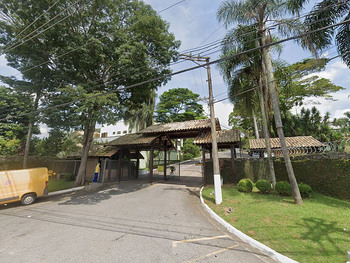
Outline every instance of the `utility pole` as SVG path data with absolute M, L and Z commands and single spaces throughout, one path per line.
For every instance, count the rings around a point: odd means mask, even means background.
M 203 66 L 207 69 L 208 80 L 209 96 L 210 117 L 211 123 L 212 145 L 213 161 L 214 183 L 215 203 L 221 205 L 222 201 L 221 180 L 219 164 L 218 153 L 217 140 L 216 127 L 216 123 L 214 109 L 214 103 L 212 87 L 212 83 L 210 66 L 209 62 L 210 58 L 208 57 L 193 56 L 191 55 L 181 54 L 179 58 L 190 60 L 198 64 L 200 64 L 196 62 L 204 62 L 207 64 Z

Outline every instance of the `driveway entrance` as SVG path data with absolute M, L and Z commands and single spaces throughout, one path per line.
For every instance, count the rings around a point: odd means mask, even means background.
M 247 245 L 218 225 L 209 216 L 203 209 L 199 203 L 198 192 L 201 181 L 200 167 L 196 166 L 192 162 L 183 165 L 181 182 L 161 181 L 148 185 L 145 180 L 124 181 L 117 185 L 105 188 L 95 192 L 81 192 L 74 194 L 43 199 L 31 206 L 25 207 L 14 204 L 0 207 L 1 238 L 0 243 L 0 262 L 43 262 L 47 263 L 66 262 L 153 262 L 274 262 L 274 261 Z

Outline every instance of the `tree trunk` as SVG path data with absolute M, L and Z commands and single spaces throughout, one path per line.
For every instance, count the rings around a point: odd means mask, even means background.
M 252 113 L 254 125 L 254 129 L 255 137 L 256 139 L 260 139 L 258 127 L 256 116 L 253 109 L 252 108 Z
M 268 161 L 270 176 L 272 182 L 273 188 L 275 188 L 276 182 L 275 172 L 274 167 L 272 156 L 271 146 L 270 141 L 270 136 L 268 130 L 268 124 L 267 119 L 266 108 L 264 104 L 263 82 L 262 80 L 263 76 L 262 76 L 259 81 L 259 90 L 258 88 L 260 104 L 262 114 L 263 124 L 263 128 L 265 141 L 268 158 Z
M 301 205 L 303 203 L 297 183 L 294 173 L 288 150 L 286 145 L 281 117 L 279 106 L 278 96 L 275 87 L 276 83 L 275 82 L 273 70 L 270 53 L 270 48 L 262 48 L 262 54 L 263 62 L 266 68 L 266 72 L 267 82 L 271 98 L 274 115 L 277 132 L 279 137 L 282 151 L 287 171 L 290 183 L 292 188 L 292 192 L 295 204 Z M 265 45 L 266 41 L 265 28 L 262 28 L 262 44 Z
M 83 150 L 82 154 L 81 161 L 76 179 L 75 183 L 74 184 L 75 188 L 77 186 L 84 185 L 85 183 L 86 173 L 86 169 L 89 152 L 93 140 L 93 136 L 95 128 L 96 121 L 92 120 L 89 120 L 85 128 L 84 129 Z
M 34 121 L 35 123 L 35 117 L 30 115 L 28 127 L 28 131 L 26 141 L 24 153 L 23 165 L 23 169 L 27 169 L 28 163 L 28 159 L 30 147 L 30 144 L 33 131 Z M 37 110 L 40 97 L 40 93 L 38 92 L 36 95 L 36 97 L 34 103 L 34 110 Z

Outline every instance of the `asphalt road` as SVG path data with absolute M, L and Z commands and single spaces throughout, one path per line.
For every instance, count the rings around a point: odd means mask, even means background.
M 182 174 L 181 181 L 172 180 L 165 182 L 160 182 L 150 185 L 145 181 L 129 181 L 95 191 L 86 191 L 41 199 L 35 204 L 25 207 L 15 204 L 0 207 L 0 262 L 4 263 L 29 262 L 76 262 L 205 262 L 240 262 L 249 263 L 274 261 L 248 245 L 229 233 L 215 222 L 201 207 L 198 195 L 200 182 L 199 166 L 190 163 L 182 166 Z

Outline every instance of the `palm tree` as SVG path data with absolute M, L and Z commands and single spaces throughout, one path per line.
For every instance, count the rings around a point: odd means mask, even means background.
M 315 5 L 306 18 L 304 24 L 308 25 L 306 30 L 310 31 L 326 26 L 342 21 L 350 19 L 350 2 L 342 0 L 323 0 Z M 319 50 L 321 50 L 332 45 L 335 36 L 335 39 L 338 51 L 341 56 L 343 61 L 350 67 L 350 30 L 349 23 L 345 23 L 340 26 L 336 29 L 335 28 L 331 28 L 314 33 L 310 34 L 306 40 L 314 43 L 315 47 Z M 304 45 L 305 41 L 302 42 Z
M 308 1 L 298 0 L 267 0 L 263 1 L 257 0 L 242 0 L 238 2 L 234 0 L 226 0 L 220 7 L 217 13 L 219 20 L 224 23 L 226 27 L 236 23 L 248 25 L 256 25 L 256 31 L 258 32 L 259 38 L 258 45 L 262 47 L 272 41 L 272 38 L 269 30 L 267 27 L 267 23 L 273 21 L 280 25 L 278 28 L 282 34 L 290 33 L 292 31 L 291 26 L 295 25 L 296 20 L 292 20 L 280 19 L 281 16 L 292 15 L 297 14 L 301 9 L 303 4 Z M 283 129 L 276 86 L 273 69 L 272 61 L 270 51 L 270 47 L 262 48 L 262 61 L 263 73 L 266 77 L 266 81 L 271 99 L 274 115 L 277 132 L 279 137 L 288 175 L 292 188 L 293 197 L 296 204 L 302 204 L 302 200 L 295 176 L 286 144 Z
M 253 116 L 256 139 L 259 139 L 258 134 L 255 116 L 259 103 L 262 117 L 264 136 L 267 150 L 270 175 L 273 186 L 275 186 L 276 182 L 270 142 L 270 136 L 268 130 L 267 112 L 264 102 L 264 93 L 266 93 L 266 81 L 263 81 L 261 57 L 258 51 L 240 56 L 234 57 L 234 59 L 227 60 L 218 65 L 225 79 L 229 86 L 229 96 L 231 101 L 235 106 L 235 111 L 241 114 L 241 116 Z M 233 55 L 252 48 L 255 47 L 255 39 L 257 38 L 257 34 L 247 33 L 253 30 L 255 26 L 244 26 L 240 25 L 235 29 L 230 31 L 226 36 L 223 45 L 223 56 Z M 244 92 L 259 86 L 258 90 L 251 90 L 254 92 Z M 236 94 L 241 94 L 240 96 L 236 96 Z
M 139 105 L 134 105 L 127 109 L 124 114 L 124 123 L 129 126 L 129 129 L 134 131 L 137 132 L 145 128 L 154 124 L 154 119 L 153 119 L 155 104 L 156 93 L 154 89 L 153 91 L 151 91 L 149 99 L 145 102 Z

